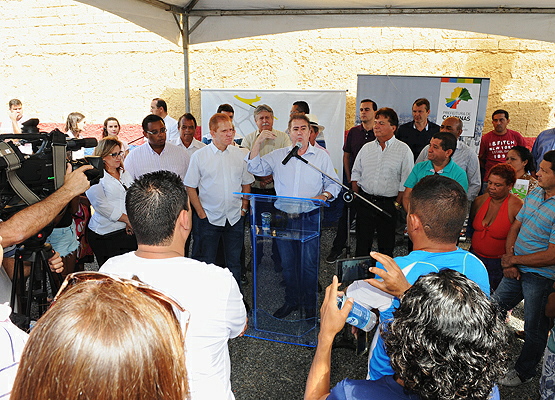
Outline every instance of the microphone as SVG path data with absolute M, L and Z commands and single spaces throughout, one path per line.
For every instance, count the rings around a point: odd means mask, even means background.
M 67 150 L 75 151 L 80 149 L 84 147 L 87 148 L 95 147 L 99 144 L 96 138 L 84 138 L 78 139 L 74 138 L 72 139 L 68 139 L 66 143 L 66 146 Z
M 286 165 L 289 161 L 291 158 L 296 156 L 299 150 L 302 146 L 302 144 L 301 142 L 297 142 L 290 152 L 287 155 L 282 162 L 283 165 Z

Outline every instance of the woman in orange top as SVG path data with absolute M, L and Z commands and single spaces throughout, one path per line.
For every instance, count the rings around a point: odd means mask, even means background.
M 515 196 L 510 195 L 512 187 L 516 181 L 516 170 L 508 164 L 499 164 L 491 169 L 486 193 L 476 198 L 472 204 L 470 218 L 474 232 L 470 251 L 476 255 L 485 265 L 489 276 L 491 293 L 497 288 L 503 276 L 501 264 L 501 256 L 506 253 L 505 245 L 508 232 L 524 202 Z

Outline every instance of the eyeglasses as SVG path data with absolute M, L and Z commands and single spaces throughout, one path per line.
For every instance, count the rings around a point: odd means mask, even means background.
M 109 155 L 114 158 L 121 157 L 122 157 L 124 153 L 122 152 L 124 151 L 119 151 L 121 152 L 110 153 Z
M 155 135 L 162 134 L 167 132 L 167 129 L 165 128 L 161 128 L 160 130 L 148 131 L 145 132 L 151 135 Z
M 172 306 L 176 308 L 180 311 L 186 314 L 186 321 L 181 321 L 184 325 L 188 324 L 190 314 L 179 302 L 168 295 L 144 283 L 137 279 L 128 279 L 106 274 L 99 272 L 85 271 L 81 271 L 67 275 L 58 292 L 52 301 L 51 306 L 57 301 L 70 286 L 89 281 L 101 284 L 120 284 L 126 286 L 130 286 L 136 289 L 140 292 L 158 301 L 164 306 L 173 314 Z

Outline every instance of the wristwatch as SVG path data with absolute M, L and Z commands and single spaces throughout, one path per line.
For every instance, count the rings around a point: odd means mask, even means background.
M 326 196 L 326 201 L 328 201 L 331 197 L 331 195 L 329 193 L 325 192 L 324 192 L 322 194 L 325 198 Z
M 248 214 L 249 210 L 250 209 L 241 208 L 241 211 L 246 214 Z

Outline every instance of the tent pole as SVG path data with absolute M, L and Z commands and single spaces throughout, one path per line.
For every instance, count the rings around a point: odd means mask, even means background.
M 191 110 L 190 105 L 190 92 L 189 69 L 189 18 L 187 14 L 182 14 L 182 42 L 183 46 L 184 66 L 184 80 L 185 102 L 185 110 L 188 114 Z

